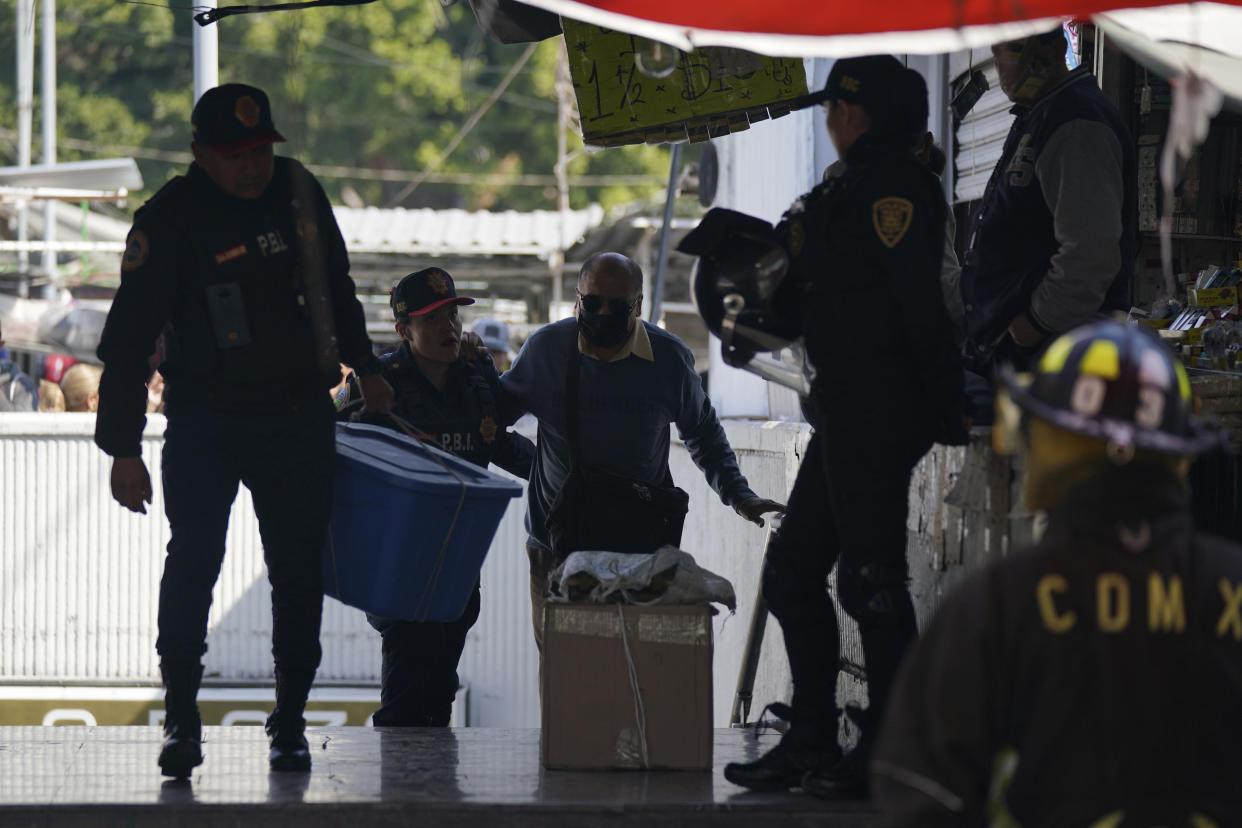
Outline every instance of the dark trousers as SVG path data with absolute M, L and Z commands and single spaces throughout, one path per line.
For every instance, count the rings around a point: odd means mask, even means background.
M 548 575 L 558 564 L 552 551 L 533 545 L 526 546 L 530 567 L 530 593 L 533 631 L 537 650 L 541 656 L 544 640 L 544 631 L 543 618 L 549 595 Z
M 333 408 L 325 393 L 284 414 L 225 414 L 194 406 L 177 406 L 169 411 L 162 462 L 165 507 L 171 530 L 160 591 L 157 652 L 169 664 L 197 664 L 206 650 L 207 623 L 213 588 L 222 565 L 229 514 L 241 482 L 252 492 L 272 594 L 273 652 L 278 680 L 303 700 L 321 657 L 319 638 L 323 598 L 320 557 L 330 511 L 334 442 Z
M 456 670 L 470 629 L 476 622 L 480 613 L 480 588 L 477 581 L 463 615 L 455 621 L 444 623 L 389 619 L 368 615 L 368 621 L 382 635 L 382 673 L 381 706 L 372 717 L 376 727 L 447 727 L 451 720 L 452 705 L 459 685 L 459 678 Z
M 816 432 L 803 459 L 781 528 L 769 545 L 763 592 L 772 613 L 781 623 L 794 683 L 794 730 L 811 742 L 834 742 L 837 729 L 835 695 L 840 662 L 840 633 L 826 578 L 836 565 L 841 606 L 858 622 L 865 661 L 872 722 L 878 723 L 902 653 L 918 632 L 907 581 L 906 532 L 909 478 L 914 465 L 930 446 L 919 442 L 877 444 L 886 434 L 869 440 Z

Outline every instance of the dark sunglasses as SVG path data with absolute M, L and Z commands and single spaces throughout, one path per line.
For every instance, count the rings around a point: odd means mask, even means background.
M 622 298 L 614 298 L 608 299 L 598 294 L 584 294 L 576 292 L 581 306 L 587 313 L 596 314 L 602 310 L 606 303 L 612 315 L 627 316 L 632 313 L 640 298 L 628 302 Z

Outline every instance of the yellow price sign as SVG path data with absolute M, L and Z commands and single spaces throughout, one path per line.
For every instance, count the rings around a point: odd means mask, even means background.
M 807 94 L 805 70 L 801 58 L 773 58 L 729 48 L 706 48 L 679 54 L 675 69 L 665 78 L 650 77 L 638 69 L 635 60 L 643 39 L 630 34 L 564 19 L 562 24 L 585 143 L 600 146 L 687 141 L 696 142 L 748 128 L 751 123 L 788 114 L 794 101 Z

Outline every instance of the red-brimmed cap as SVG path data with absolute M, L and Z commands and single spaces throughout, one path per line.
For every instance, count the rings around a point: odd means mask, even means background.
M 232 155 L 263 144 L 286 141 L 274 126 L 268 97 L 261 89 L 244 84 L 230 83 L 207 90 L 198 101 L 192 113 L 193 140 L 221 154 Z
M 474 298 L 457 296 L 452 277 L 445 270 L 435 267 L 431 267 L 406 275 L 393 289 L 389 298 L 395 319 L 403 321 L 409 317 L 426 315 L 447 304 L 468 305 L 474 303 Z

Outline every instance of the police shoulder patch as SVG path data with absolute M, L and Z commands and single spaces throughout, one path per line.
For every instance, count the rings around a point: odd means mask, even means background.
M 149 257 L 150 247 L 146 234 L 142 230 L 132 229 L 127 239 L 126 246 L 122 260 L 122 271 L 126 272 L 134 270 L 143 266 Z
M 479 430 L 483 440 L 487 444 L 493 443 L 496 438 L 498 426 L 495 420 L 490 416 L 484 416 L 480 422 Z
M 887 197 L 876 200 L 872 206 L 873 225 L 880 240 L 888 248 L 894 248 L 904 237 L 910 226 L 914 211 L 913 205 L 909 200 L 899 197 Z

